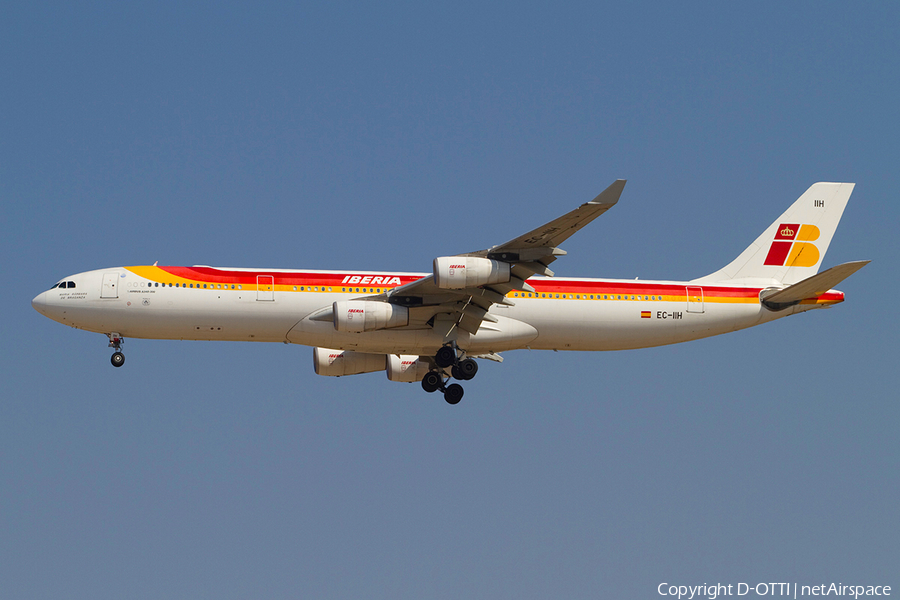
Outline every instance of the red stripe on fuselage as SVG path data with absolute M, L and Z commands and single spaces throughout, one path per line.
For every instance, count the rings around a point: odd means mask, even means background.
M 381 283 L 343 283 L 348 276 L 355 275 L 370 277 L 380 277 L 385 280 L 399 277 L 402 285 L 421 279 L 424 275 L 414 274 L 387 274 L 350 272 L 289 272 L 264 270 L 254 271 L 219 269 L 211 267 L 194 267 L 160 266 L 159 269 L 179 278 L 205 283 L 255 285 L 259 276 L 273 276 L 275 285 L 367 287 L 389 288 L 394 286 Z M 684 296 L 690 283 L 667 283 L 589 280 L 544 279 L 532 278 L 527 281 L 538 293 L 597 294 L 672 296 Z M 737 298 L 752 299 L 757 298 L 762 288 L 751 288 L 698 285 L 706 298 Z M 843 300 L 843 293 L 833 292 L 819 296 L 819 300 L 838 302 Z
M 275 285 L 334 286 L 343 285 L 393 287 L 380 283 L 355 283 L 351 284 L 342 282 L 347 276 L 354 273 L 303 272 L 259 271 L 239 271 L 218 269 L 210 267 L 187 267 L 159 266 L 160 269 L 175 276 L 185 279 L 207 283 L 256 285 L 258 276 L 273 276 Z M 399 275 L 374 273 L 364 275 L 378 277 L 384 281 L 398 277 L 402 285 L 420 279 L 421 275 Z

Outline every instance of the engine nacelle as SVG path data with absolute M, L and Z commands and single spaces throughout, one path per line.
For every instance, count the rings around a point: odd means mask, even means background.
M 433 267 L 434 279 L 437 286 L 443 289 L 461 289 L 499 283 L 505 283 L 510 281 L 510 264 L 481 257 L 439 257 L 434 259 Z
M 425 375 L 429 370 L 429 365 L 427 361 L 422 361 L 418 355 L 392 355 L 387 355 L 387 364 L 386 368 L 387 376 L 390 381 L 401 382 L 417 382 L 422 380 Z
M 357 300 L 337 301 L 333 303 L 333 318 L 334 326 L 337 331 L 355 333 L 389 328 L 406 326 L 409 322 L 408 308 L 384 302 Z
M 315 374 L 326 376 L 340 376 L 357 374 L 380 371 L 386 369 L 385 355 L 358 352 L 315 347 L 313 351 Z

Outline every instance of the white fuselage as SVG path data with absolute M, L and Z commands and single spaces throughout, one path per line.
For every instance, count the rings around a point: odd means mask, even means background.
M 371 353 L 433 355 L 445 339 L 427 322 L 440 310 L 433 307 L 412 307 L 407 327 L 355 333 L 339 332 L 331 321 L 310 319 L 331 307 L 333 302 L 372 296 L 425 276 L 425 274 L 161 267 L 114 267 L 66 277 L 67 287 L 55 287 L 37 296 L 32 303 L 40 313 L 71 327 L 105 334 L 116 333 L 125 338 L 282 342 Z M 497 352 L 520 348 L 564 350 L 618 350 L 664 345 L 730 332 L 799 312 L 843 301 L 843 293 L 833 292 L 775 313 L 759 303 L 759 286 L 701 285 L 688 282 L 552 278 L 534 277 L 528 280 L 535 292 L 511 292 L 507 297 L 515 305 L 494 304 L 489 312 L 497 322 L 485 320 L 475 335 L 461 330 L 456 343 L 469 354 Z

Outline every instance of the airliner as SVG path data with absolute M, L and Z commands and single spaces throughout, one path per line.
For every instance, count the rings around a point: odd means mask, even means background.
M 517 349 L 587 351 L 605 351 L 644 348 L 689 341 L 743 329 L 813 309 L 827 308 L 844 301 L 844 294 L 832 288 L 871 261 L 848 262 L 819 272 L 822 262 L 855 184 L 816 182 L 734 260 L 716 272 L 690 281 L 662 281 L 555 277 L 549 265 L 567 254 L 559 245 L 617 203 L 626 183 L 619 179 L 591 201 L 542 226 L 502 244 L 471 253 L 434 258 L 431 273 L 380 271 L 339 271 L 160 266 L 111 267 L 68 276 L 34 298 L 32 305 L 40 313 L 67 326 L 107 335 L 115 368 L 124 365 L 122 349 L 125 338 L 277 342 L 312 346 L 315 373 L 328 377 L 384 371 L 391 382 L 420 382 L 426 392 L 441 391 L 446 402 L 457 405 L 464 393 L 459 381 L 471 380 L 479 370 L 477 360 L 503 361 L 500 353 Z

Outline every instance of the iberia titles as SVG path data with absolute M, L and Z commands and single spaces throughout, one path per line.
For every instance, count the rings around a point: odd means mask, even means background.
M 347 276 L 340 282 L 343 284 L 350 284 L 391 286 L 396 285 L 402 285 L 400 277 L 394 276 L 364 276 L 354 275 L 352 276 Z

